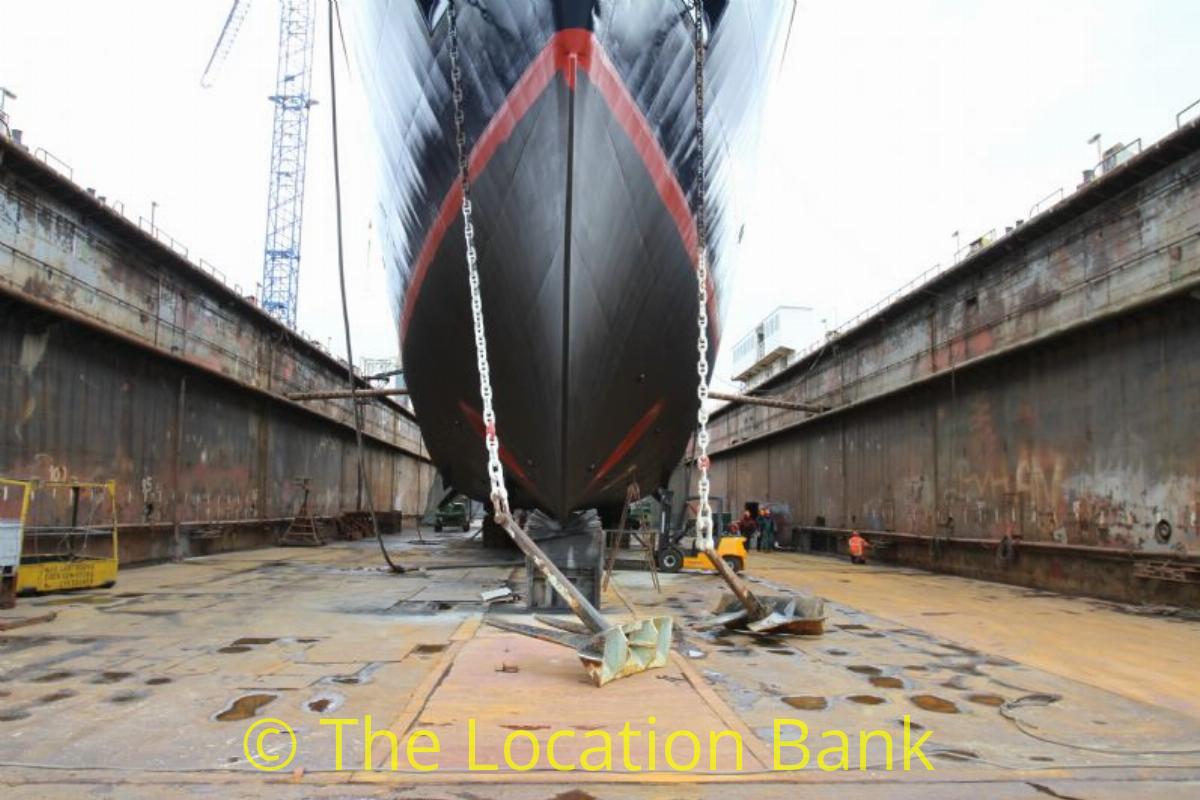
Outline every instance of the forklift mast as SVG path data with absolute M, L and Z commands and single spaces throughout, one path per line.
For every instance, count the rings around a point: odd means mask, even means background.
M 689 503 L 700 500 L 698 496 L 689 496 L 679 506 L 677 514 L 674 507 L 675 495 L 671 489 L 660 489 L 656 495 L 660 503 L 659 529 L 662 533 L 658 538 L 657 550 L 660 552 L 671 546 L 677 546 L 687 533 L 688 509 Z M 724 497 L 710 496 L 710 504 L 714 510 L 714 535 L 719 537 L 727 532 L 726 527 L 729 523 L 728 515 L 724 510 Z

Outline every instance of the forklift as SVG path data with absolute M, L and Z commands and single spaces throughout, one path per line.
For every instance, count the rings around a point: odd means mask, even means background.
M 665 490 L 659 493 L 660 511 L 660 529 L 665 534 L 659 537 L 656 562 L 659 569 L 667 573 L 675 573 L 685 569 L 715 572 L 716 568 L 707 555 L 698 551 L 696 544 L 694 516 L 685 520 L 691 502 L 699 498 L 688 497 L 680 510 L 677 524 L 672 525 L 673 492 Z M 720 537 L 716 545 L 716 554 L 736 573 L 741 573 L 746 567 L 748 553 L 745 537 L 732 531 L 732 514 L 724 509 L 724 497 L 709 497 L 713 508 L 714 536 Z

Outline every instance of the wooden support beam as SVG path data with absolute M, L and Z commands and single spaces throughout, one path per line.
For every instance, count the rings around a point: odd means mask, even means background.
M 364 389 L 356 390 L 352 393 L 346 389 L 326 391 L 295 393 L 286 395 L 288 399 L 295 401 L 326 400 L 331 399 L 347 399 L 352 396 L 358 398 L 371 398 L 404 395 L 408 394 L 408 389 L 386 388 L 379 389 Z
M 734 394 L 710 390 L 708 396 L 713 399 L 726 401 L 734 403 L 753 405 L 800 411 L 816 414 L 828 411 L 828 407 L 811 404 L 750 395 Z

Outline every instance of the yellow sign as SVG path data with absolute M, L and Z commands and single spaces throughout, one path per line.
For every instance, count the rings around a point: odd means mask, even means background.
M 17 593 L 32 591 L 42 593 L 103 586 L 115 583 L 117 572 L 117 559 L 97 559 L 84 561 L 68 562 L 27 563 L 21 565 L 18 574 Z

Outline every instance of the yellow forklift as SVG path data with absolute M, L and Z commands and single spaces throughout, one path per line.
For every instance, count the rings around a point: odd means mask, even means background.
M 660 493 L 661 516 L 660 529 L 669 533 L 660 537 L 656 561 L 659 569 L 668 573 L 684 570 L 717 571 L 716 567 L 705 553 L 699 551 L 696 547 L 694 498 L 688 498 L 681 511 L 679 524 L 671 525 L 673 493 L 666 491 Z M 724 498 L 711 496 L 710 503 L 713 508 L 714 537 L 720 536 L 715 549 L 718 556 L 736 573 L 744 572 L 749 556 L 745 537 L 732 531 L 732 514 L 724 509 Z

